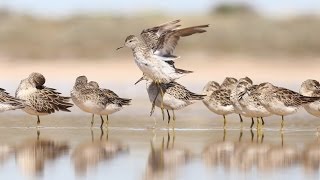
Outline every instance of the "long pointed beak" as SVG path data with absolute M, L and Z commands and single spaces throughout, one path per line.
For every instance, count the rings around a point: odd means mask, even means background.
M 120 46 L 122 47 L 119 47 L 115 50 L 118 50 L 124 48 L 124 46 Z
M 134 85 L 138 84 L 139 82 L 143 80 L 143 77 L 141 77 L 137 82 L 136 81 Z

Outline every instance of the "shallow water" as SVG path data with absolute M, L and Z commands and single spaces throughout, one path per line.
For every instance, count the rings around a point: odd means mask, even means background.
M 57 115 L 47 116 L 42 119 L 40 128 L 35 128 L 35 118 L 25 115 L 10 115 L 3 117 L 0 126 L 0 179 L 106 179 L 106 176 L 110 179 L 197 179 L 281 179 L 285 178 L 296 179 L 308 178 L 313 179 L 319 179 L 320 151 L 320 141 L 315 130 L 315 121 L 310 120 L 300 121 L 289 121 L 282 134 L 279 130 L 279 121 L 275 119 L 267 122 L 264 128 L 260 131 L 248 129 L 249 121 L 244 123 L 242 131 L 239 127 L 238 119 L 232 116 L 225 131 L 221 127 L 222 122 L 218 119 L 212 120 L 185 118 L 177 119 L 174 130 L 168 130 L 166 123 L 158 119 L 157 124 L 148 118 L 143 119 L 130 117 L 119 119 L 115 117 L 110 120 L 109 128 L 105 127 L 102 132 L 98 127 L 100 122 L 96 116 L 94 128 L 90 129 L 90 116 L 86 114 L 82 116 L 67 116 Z

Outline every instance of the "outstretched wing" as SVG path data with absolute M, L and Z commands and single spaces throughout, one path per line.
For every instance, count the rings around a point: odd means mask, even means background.
M 202 28 L 210 27 L 208 26 L 210 25 L 199 25 L 201 26 L 196 26 L 180 29 L 175 29 L 167 31 L 161 34 L 160 38 L 159 39 L 155 48 L 153 48 L 155 54 L 166 57 L 169 56 L 173 56 L 172 54 L 181 36 L 182 37 L 189 36 L 198 33 L 203 33 L 207 31 Z
M 145 29 L 141 32 L 141 36 L 144 41 L 151 49 L 155 49 L 157 45 L 157 43 L 159 39 L 162 34 L 168 31 L 170 31 L 174 29 L 179 27 L 180 25 L 178 24 L 176 24 L 180 22 L 180 20 L 176 20 L 172 21 L 162 24 L 158 26 L 146 29 Z

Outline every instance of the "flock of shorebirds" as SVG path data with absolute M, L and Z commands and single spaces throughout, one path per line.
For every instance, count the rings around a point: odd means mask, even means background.
M 172 110 L 173 121 L 175 118 L 174 110 L 178 110 L 196 102 L 202 100 L 205 105 L 213 112 L 224 117 L 224 129 L 226 126 L 226 115 L 233 113 L 239 114 L 240 120 L 242 123 L 242 116 L 252 118 L 251 129 L 254 123 L 254 118 L 257 118 L 259 126 L 259 118 L 264 125 L 263 118 L 272 115 L 278 115 L 282 117 L 281 130 L 283 127 L 284 116 L 295 113 L 297 109 L 303 106 L 310 114 L 320 117 L 320 85 L 318 81 L 314 80 L 307 80 L 302 83 L 300 93 L 295 92 L 285 88 L 275 86 L 270 83 L 262 83 L 258 85 L 254 85 L 251 79 L 247 77 L 238 80 L 234 78 L 228 77 L 220 84 L 213 81 L 208 82 L 203 90 L 203 94 L 197 94 L 190 91 L 175 81 L 183 76 L 193 72 L 176 68 L 174 64 L 179 57 L 173 54 L 173 52 L 180 38 L 198 33 L 204 33 L 209 25 L 203 25 L 184 28 L 180 28 L 179 20 L 175 20 L 161 25 L 143 30 L 139 37 L 132 35 L 127 37 L 123 46 L 119 48 L 127 47 L 132 50 L 135 62 L 144 75 L 135 83 L 146 79 L 147 90 L 152 107 L 150 114 L 151 116 L 156 106 L 161 109 L 163 120 L 166 109 L 168 117 L 168 125 L 171 118 L 169 110 Z M 10 110 L 21 109 L 32 115 L 36 115 L 38 120 L 36 124 L 40 125 L 40 120 L 39 116 L 53 113 L 60 110 L 69 112 L 69 108 L 74 105 L 70 102 L 70 97 L 65 97 L 61 95 L 55 89 L 44 86 L 45 78 L 41 73 L 31 73 L 27 78 L 22 80 L 16 91 L 15 97 L 10 96 L 4 89 L 0 89 L 0 112 Z M 120 110 L 124 107 L 130 105 L 131 99 L 121 98 L 111 90 L 100 88 L 97 82 L 91 81 L 89 83 L 86 76 L 79 76 L 76 80 L 73 88 L 71 92 L 71 98 L 74 104 L 84 111 L 92 114 L 91 126 L 94 121 L 94 115 L 99 115 L 102 122 L 100 127 L 102 128 L 104 124 L 103 114 L 107 116 L 107 122 L 109 115 Z

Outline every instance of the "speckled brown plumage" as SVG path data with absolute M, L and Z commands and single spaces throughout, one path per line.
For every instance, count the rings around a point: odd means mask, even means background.
M 220 90 L 213 91 L 209 98 L 209 101 L 211 101 L 215 100 L 219 105 L 224 106 L 232 105 L 232 102 L 231 104 L 230 98 L 231 90 L 225 89 L 218 89 Z
M 45 80 L 44 76 L 39 73 L 31 73 L 28 78 L 22 80 L 16 92 L 16 97 L 17 97 L 25 101 L 26 107 L 35 114 L 39 113 L 43 113 L 50 114 L 56 111 L 63 111 L 70 112 L 69 108 L 73 106 L 73 104 L 69 103 L 70 97 L 61 96 L 61 93 L 57 92 L 56 89 L 51 88 L 44 86 Z
M 25 101 L 21 100 L 9 95 L 4 89 L 0 88 L 0 112 L 2 112 L 7 110 L 11 110 L 20 109 L 25 107 L 24 102 Z
M 178 99 L 188 101 L 197 100 L 201 100 L 203 99 L 205 95 L 200 95 L 192 92 L 187 89 L 183 86 L 176 82 L 172 82 L 165 84 L 161 84 L 161 86 L 165 94 L 169 94 Z

